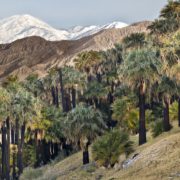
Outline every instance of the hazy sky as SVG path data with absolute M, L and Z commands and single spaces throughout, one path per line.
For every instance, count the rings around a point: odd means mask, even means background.
M 65 28 L 77 25 L 103 24 L 105 24 L 114 21 L 122 21 L 127 23 L 131 23 L 143 20 L 152 20 L 158 17 L 160 9 L 166 4 L 167 0 L 0 0 L 0 19 L 13 15 L 20 14 L 29 14 L 33 16 L 37 17 L 55 27 Z

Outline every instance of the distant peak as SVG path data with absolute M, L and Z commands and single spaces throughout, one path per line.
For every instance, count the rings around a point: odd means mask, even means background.
M 105 25 L 93 25 L 82 27 L 84 26 L 76 26 L 72 28 L 66 30 L 62 29 L 56 29 L 39 19 L 31 15 L 27 14 L 23 14 L 19 15 L 16 15 L 0 20 L 0 44 L 3 44 L 13 42 L 13 41 L 27 37 L 34 36 L 38 36 L 45 39 L 50 41 L 71 40 L 79 39 L 83 37 L 89 36 L 99 32 L 105 29 L 126 27 L 128 25 L 124 23 L 116 21 Z

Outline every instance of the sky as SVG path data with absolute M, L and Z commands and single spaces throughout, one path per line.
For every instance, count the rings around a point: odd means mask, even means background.
M 128 24 L 145 20 L 152 20 L 158 17 L 160 11 L 162 7 L 166 4 L 167 0 L 0 0 L 0 19 L 2 19 L 13 15 L 22 14 L 29 14 L 42 20 L 57 28 L 67 28 L 79 25 L 83 26 L 90 25 L 101 25 L 115 21 L 119 21 L 124 22 Z

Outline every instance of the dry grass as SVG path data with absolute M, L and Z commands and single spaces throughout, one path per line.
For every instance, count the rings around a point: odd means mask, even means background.
M 39 173 L 39 177 L 34 178 L 38 180 L 56 180 L 54 179 L 61 180 L 99 180 L 97 179 L 110 180 L 116 179 L 123 180 L 159 180 L 174 179 L 172 180 L 180 179 L 180 128 L 177 127 L 177 124 L 175 124 L 173 129 L 169 133 L 164 133 L 158 137 L 154 139 L 150 138 L 150 134 L 148 134 L 148 142 L 144 145 L 139 147 L 135 145 L 136 149 L 135 153 L 139 153 L 139 157 L 137 159 L 129 168 L 120 170 L 99 168 L 95 168 L 90 166 L 90 170 L 84 170 L 82 167 L 82 161 L 81 163 L 82 153 L 77 153 L 56 164 L 52 164 L 39 169 L 33 171 Z M 22 180 L 33 179 L 33 178 L 29 178 L 28 173 L 33 174 L 32 171 L 26 170 L 21 179 Z M 132 139 L 137 142 L 137 137 L 133 136 Z
M 126 169 L 115 173 L 112 177 L 116 178 L 117 179 L 141 180 L 156 180 L 154 179 L 160 180 L 180 178 L 180 133 L 176 133 L 178 134 L 171 135 L 168 137 L 162 139 L 151 145 L 146 147 L 142 150 L 137 150 L 140 154 L 138 159 L 132 164 L 132 166 Z

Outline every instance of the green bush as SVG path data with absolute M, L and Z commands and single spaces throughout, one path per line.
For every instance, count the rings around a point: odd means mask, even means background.
M 155 121 L 152 125 L 152 133 L 153 137 L 156 137 L 163 133 L 164 130 L 163 127 L 162 119 L 159 119 Z
M 42 169 L 38 168 L 40 169 L 27 168 L 22 172 L 24 173 L 20 176 L 20 180 L 33 180 L 38 178 L 43 175 L 43 173 Z
M 170 116 L 170 120 L 175 121 L 179 120 L 178 119 L 178 102 L 176 101 L 174 102 L 170 105 L 169 112 Z
M 132 145 L 133 144 L 129 139 L 129 135 L 126 133 L 119 130 L 112 130 L 112 131 L 99 138 L 93 145 L 92 148 L 92 152 L 93 158 L 97 163 L 99 166 L 103 166 L 108 167 L 110 164 L 111 168 L 118 160 L 120 155 L 125 153 L 126 155 L 130 154 L 133 150 Z
M 36 161 L 36 154 L 34 146 L 32 145 L 25 144 L 24 146 L 23 155 L 23 162 L 25 167 L 30 166 L 32 167 L 32 165 L 33 167 Z

